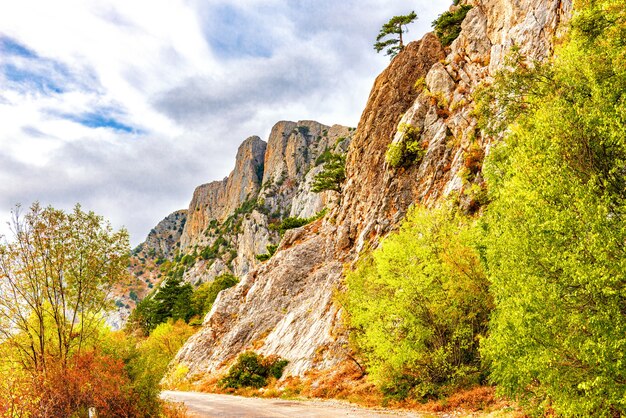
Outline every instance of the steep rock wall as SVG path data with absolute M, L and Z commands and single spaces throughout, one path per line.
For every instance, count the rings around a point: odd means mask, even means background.
M 206 245 L 207 241 L 204 233 L 212 220 L 223 221 L 247 200 L 254 198 L 260 189 L 266 148 L 267 144 L 257 136 L 252 136 L 244 141 L 238 149 L 235 167 L 228 177 L 220 181 L 216 181 L 196 187 L 188 211 L 188 219 L 181 237 L 181 251 L 185 252 L 190 247 L 194 245 Z
M 260 353 L 281 355 L 290 361 L 286 374 L 301 375 L 313 368 L 328 368 L 345 358 L 345 336 L 340 327 L 340 312 L 330 297 L 341 282 L 342 262 L 352 261 L 367 242 L 375 246 L 377 239 L 398 224 L 412 203 L 432 205 L 444 196 L 457 192 L 468 210 L 472 210 L 472 197 L 466 195 L 462 176 L 464 155 L 474 146 L 485 152 L 491 140 L 476 130 L 472 93 L 480 83 L 487 82 L 502 66 L 505 55 L 516 44 L 527 57 L 541 60 L 551 56 L 556 35 L 571 12 L 571 0 L 476 0 L 462 25 L 461 35 L 445 50 L 434 35 L 428 34 L 420 41 L 408 45 L 376 80 L 348 152 L 346 181 L 340 201 L 325 218 L 312 225 L 290 232 L 285 236 L 277 253 L 268 263 L 251 271 L 239 285 L 222 293 L 207 316 L 202 329 L 189 340 L 177 355 L 176 362 L 188 367 L 190 376 L 221 372 L 242 351 L 256 347 Z M 390 144 L 404 140 L 402 132 L 398 132 L 401 123 L 415 127 L 426 153 L 418 163 L 398 168 L 390 167 L 385 161 L 385 154 Z M 471 181 L 480 185 L 480 172 Z

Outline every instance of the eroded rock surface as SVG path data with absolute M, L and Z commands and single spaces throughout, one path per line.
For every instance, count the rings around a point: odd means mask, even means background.
M 251 270 L 238 286 L 221 293 L 200 330 L 178 353 L 176 362 L 188 367 L 190 376 L 221 372 L 242 351 L 253 349 L 266 354 L 278 354 L 289 360 L 286 374 L 301 375 L 314 368 L 328 368 L 345 358 L 345 335 L 341 328 L 340 312 L 332 299 L 333 292 L 341 283 L 343 263 L 352 261 L 367 244 L 375 246 L 378 239 L 397 225 L 412 204 L 433 205 L 443 197 L 456 193 L 468 211 L 476 210 L 475 196 L 468 192 L 482 183 L 479 171 L 467 176 L 464 158 L 470 150 L 477 149 L 484 154 L 491 140 L 477 130 L 472 94 L 481 83 L 486 82 L 502 67 L 504 59 L 514 45 L 520 47 L 520 52 L 531 59 L 542 60 L 552 56 L 555 38 L 571 12 L 571 0 L 474 0 L 458 37 L 449 48 L 444 48 L 434 34 L 428 34 L 420 41 L 409 44 L 376 80 L 356 131 L 348 149 L 346 170 L 347 176 L 341 195 L 330 199 L 331 212 L 321 221 L 286 234 L 276 255 L 269 261 Z M 290 184 L 290 179 L 298 178 L 303 186 L 310 180 L 304 173 L 303 151 L 313 147 L 309 141 L 321 132 L 315 124 L 307 125 L 308 132 L 299 131 L 293 123 L 281 122 L 274 127 L 268 144 L 261 195 L 271 210 L 286 209 L 285 201 L 291 201 L 290 214 L 308 214 L 305 207 L 318 207 L 318 198 L 299 194 L 298 187 Z M 402 124 L 415 128 L 424 147 L 424 158 L 412 164 L 396 168 L 386 164 L 385 155 L 390 143 L 406 140 L 399 128 Z M 322 146 L 332 146 L 330 141 Z

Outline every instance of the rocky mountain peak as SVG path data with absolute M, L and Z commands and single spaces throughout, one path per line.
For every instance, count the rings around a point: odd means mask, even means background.
M 311 370 L 328 368 L 346 359 L 346 336 L 341 327 L 341 309 L 333 301 L 332 294 L 341 283 L 344 264 L 354 260 L 366 245 L 375 247 L 379 238 L 396 227 L 412 204 L 435 205 L 444 197 L 455 194 L 468 212 L 480 207 L 482 184 L 480 166 L 467 166 L 468 156 L 473 152 L 483 156 L 492 140 L 479 130 L 474 114 L 473 92 L 500 70 L 513 45 L 531 59 L 545 59 L 551 55 L 562 24 L 571 14 L 571 0 L 475 0 L 464 2 L 472 5 L 460 27 L 460 36 L 445 48 L 434 34 L 426 34 L 422 40 L 407 45 L 376 80 L 347 154 L 346 179 L 335 206 L 325 218 L 303 228 L 288 231 L 272 260 L 250 270 L 238 286 L 222 293 L 207 316 L 202 329 L 190 339 L 177 356 L 176 361 L 190 369 L 190 375 L 220 373 L 240 352 L 254 348 L 261 354 L 277 354 L 290 361 L 286 374 L 301 375 Z M 320 139 L 316 124 L 279 122 L 272 130 L 265 158 L 265 171 L 259 196 L 272 211 L 290 201 L 293 214 L 296 192 L 289 180 L 304 173 L 300 150 L 338 149 L 342 129 L 323 128 Z M 420 150 L 411 154 L 405 154 L 407 148 Z M 395 151 L 396 158 L 389 159 L 390 151 Z

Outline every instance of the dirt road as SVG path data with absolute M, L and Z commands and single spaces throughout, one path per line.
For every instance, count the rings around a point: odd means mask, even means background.
M 177 402 L 183 402 L 194 417 L 220 417 L 271 418 L 288 417 L 306 418 L 321 417 L 325 418 L 348 417 L 370 418 L 379 417 L 418 417 L 418 415 L 408 413 L 371 410 L 332 401 L 299 401 L 276 399 L 264 399 L 192 392 L 162 391 L 161 398 Z

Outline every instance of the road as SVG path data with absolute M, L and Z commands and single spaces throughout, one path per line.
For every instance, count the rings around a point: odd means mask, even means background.
M 211 394 L 194 392 L 162 391 L 161 398 L 176 402 L 183 402 L 192 416 L 197 417 L 212 417 L 271 418 L 289 417 L 306 418 L 320 417 L 326 418 L 349 417 L 371 418 L 380 417 L 418 417 L 418 415 L 403 412 L 371 410 L 334 401 L 300 401 L 277 399 L 250 398 L 228 395 Z

